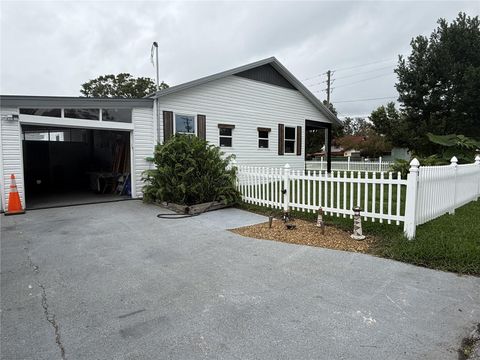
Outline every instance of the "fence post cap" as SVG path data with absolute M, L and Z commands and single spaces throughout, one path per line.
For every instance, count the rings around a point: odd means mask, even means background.
M 413 158 L 410 163 L 410 166 L 413 167 L 418 168 L 420 165 L 420 163 L 417 158 Z
M 453 156 L 450 161 L 452 165 L 457 164 L 458 162 L 458 158 L 457 160 L 456 156 Z
M 290 165 L 288 164 L 289 163 L 285 164 L 284 168 L 286 169 L 290 169 Z

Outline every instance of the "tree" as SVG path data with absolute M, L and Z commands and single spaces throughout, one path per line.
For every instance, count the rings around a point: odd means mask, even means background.
M 143 77 L 134 78 L 130 73 L 121 73 L 117 75 L 110 74 L 108 75 L 100 76 L 81 85 L 81 92 L 83 96 L 88 97 L 126 98 L 141 98 L 153 93 L 156 91 L 156 84 L 151 78 Z M 170 87 L 162 81 L 160 85 L 160 89 L 164 89 Z
M 378 157 L 390 152 L 392 147 L 388 140 L 383 136 L 382 136 L 377 133 L 371 128 L 366 135 L 366 140 L 360 143 L 360 147 L 359 148 L 361 157 Z
M 366 119 L 358 117 L 356 118 L 346 117 L 343 122 L 343 136 L 349 135 L 358 136 L 366 136 L 369 131 L 372 127 L 372 126 Z
M 386 106 L 382 106 L 373 111 L 370 117 L 373 127 L 378 134 L 382 134 L 393 146 L 404 147 L 408 147 L 408 140 L 405 136 L 407 133 L 406 124 L 402 113 L 397 110 L 394 103 L 390 101 Z
M 396 86 L 402 106 L 401 129 L 402 139 L 409 148 L 420 155 L 430 155 L 439 149 L 429 141 L 426 135 L 429 131 L 437 135 L 453 134 L 463 134 L 480 139 L 480 17 L 470 17 L 461 12 L 450 25 L 445 19 L 438 20 L 438 26 L 428 38 L 424 36 L 418 36 L 411 41 L 412 52 L 407 58 L 399 55 L 399 62 L 395 71 L 398 76 L 398 82 Z M 395 136 L 387 131 L 386 135 L 390 137 Z

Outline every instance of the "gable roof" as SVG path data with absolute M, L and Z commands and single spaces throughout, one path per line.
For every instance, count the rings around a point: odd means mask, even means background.
M 341 121 L 311 92 L 273 56 L 265 59 L 228 70 L 171 87 L 157 92 L 148 96 L 151 98 L 159 98 L 163 96 L 181 91 L 186 89 L 229 76 L 244 72 L 248 70 L 263 66 L 269 64 L 276 70 L 297 90 L 305 97 L 323 114 L 333 123 L 338 125 L 342 125 Z

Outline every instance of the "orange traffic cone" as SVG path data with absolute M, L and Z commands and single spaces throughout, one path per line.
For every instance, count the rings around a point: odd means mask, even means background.
M 21 214 L 25 213 L 24 209 L 22 207 L 20 199 L 17 188 L 16 183 L 15 175 L 11 173 L 11 180 L 10 191 L 9 195 L 8 208 L 4 215 L 8 215 Z

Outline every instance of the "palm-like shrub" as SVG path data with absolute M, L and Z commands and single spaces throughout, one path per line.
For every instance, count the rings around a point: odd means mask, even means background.
M 154 152 L 154 156 L 151 160 L 155 165 L 155 169 L 147 170 L 144 174 L 143 179 L 146 184 L 143 188 L 144 200 L 149 202 L 156 201 L 162 201 L 185 205 L 191 205 L 214 201 L 219 201 L 229 204 L 237 202 L 240 197 L 235 187 L 236 175 L 236 167 L 230 167 L 232 156 L 224 157 L 220 149 L 195 136 L 185 135 L 175 135 L 163 145 L 157 145 Z

